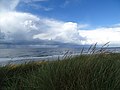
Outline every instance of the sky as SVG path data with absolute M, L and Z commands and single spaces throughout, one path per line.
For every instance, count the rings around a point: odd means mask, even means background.
M 9 41 L 13 40 L 15 41 L 26 40 L 24 41 L 35 40 L 48 40 L 66 43 L 71 43 L 83 45 L 88 44 L 92 44 L 96 43 L 100 44 L 104 44 L 108 42 L 112 45 L 116 46 L 120 46 L 120 0 L 0 0 L 0 30 L 1 28 L 0 36 L 0 40 L 4 40 Z

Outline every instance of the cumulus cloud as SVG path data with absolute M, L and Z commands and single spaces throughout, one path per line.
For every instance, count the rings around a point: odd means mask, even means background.
M 2 13 L 0 16 L 1 17 L 0 22 L 0 26 L 2 30 L 6 35 L 7 36 L 6 39 L 15 40 L 30 40 L 34 39 L 49 40 L 59 41 L 60 42 L 75 43 L 82 42 L 80 41 L 85 39 L 84 38 L 80 36 L 78 31 L 78 27 L 77 23 L 69 22 L 64 22 L 51 19 L 43 18 L 39 17 L 38 19 L 38 17 L 28 13 L 12 12 L 8 12 L 6 13 Z
M 43 23 L 47 24 L 48 28 L 48 30 L 46 32 L 42 33 L 39 34 L 34 36 L 34 38 L 38 38 L 41 39 L 41 38 L 45 40 L 52 40 L 61 42 L 72 43 L 79 43 L 80 45 L 81 41 L 85 40 L 85 38 L 81 37 L 79 34 L 77 27 L 77 23 L 69 22 L 63 23 L 65 22 L 61 22 L 49 20 L 45 20 L 45 22 Z

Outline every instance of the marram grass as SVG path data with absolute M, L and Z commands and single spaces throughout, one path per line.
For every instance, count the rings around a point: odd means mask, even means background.
M 65 58 L 64 60 L 50 61 L 44 61 L 39 63 L 35 62 L 31 62 L 26 64 L 16 65 L 7 65 L 3 67 L 0 68 L 0 90 L 120 90 L 120 54 L 110 53 L 109 54 L 103 53 L 99 53 L 99 54 L 79 55 L 78 56 Z

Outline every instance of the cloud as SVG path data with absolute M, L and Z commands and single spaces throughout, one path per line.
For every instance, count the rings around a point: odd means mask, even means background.
M 71 2 L 69 0 L 65 0 L 65 1 L 60 7 L 64 8 L 65 7 Z
M 1 32 L 1 29 L 0 32 L 0 40 L 3 40 L 5 36 L 5 34 Z
M 49 20 L 45 20 L 44 23 L 46 23 L 46 24 L 48 28 L 49 29 L 45 32 L 41 33 L 37 35 L 34 35 L 34 38 L 37 38 L 45 40 L 52 40 L 62 42 L 68 43 L 72 43 L 81 44 L 81 41 L 85 40 L 85 38 L 80 36 L 77 28 L 77 23 L 69 22 L 62 22 Z
M 71 43 L 80 43 L 82 39 L 83 41 L 84 39 L 84 38 L 80 36 L 77 28 L 77 23 L 69 22 L 65 22 L 59 21 L 52 19 L 45 18 L 39 17 L 38 19 L 38 17 L 28 13 L 12 12 L 5 12 L 7 13 L 2 13 L 0 16 L 1 17 L 0 22 L 0 26 L 2 30 L 6 35 L 6 39 L 13 40 L 31 40 L 35 39 L 46 40 L 50 40 L 62 42 Z
M 40 10 L 49 11 L 53 10 L 53 8 L 43 6 L 39 4 L 40 5 L 32 3 L 30 4 L 29 5 L 29 6 L 37 10 L 42 9 Z
M 32 34 L 31 32 L 32 30 L 36 31 L 37 29 L 37 28 L 34 23 L 40 21 L 38 20 L 40 19 L 35 16 L 27 13 L 13 12 L 8 12 L 0 14 L 0 27 L 3 33 L 4 32 L 6 35 L 6 39 L 17 40 L 28 39 L 32 39 L 32 35 L 31 37 Z
M 40 3 L 45 2 L 47 2 L 49 0 L 21 0 L 21 2 L 26 4 L 28 6 L 34 9 L 39 10 L 49 11 L 53 10 L 53 8 L 48 6 L 45 6 Z
M 61 8 L 65 8 L 66 7 L 74 4 L 78 4 L 82 1 L 80 0 L 64 0 L 64 1 L 60 6 Z
M 8 40 L 17 40 L 15 41 L 24 40 L 32 40 L 36 39 L 45 40 L 50 40 L 62 42 L 73 43 L 80 43 L 82 39 L 83 41 L 84 39 L 84 38 L 80 36 L 77 27 L 77 23 L 69 22 L 58 21 L 53 19 L 44 18 L 39 16 L 39 17 L 36 16 L 29 13 L 26 13 L 14 11 L 14 10 L 18 3 L 14 4 L 19 0 L 14 0 L 14 1 L 10 3 L 13 8 L 12 10 L 8 10 L 4 12 L 1 12 L 0 17 L 0 28 L 1 28 L 3 33 L 5 33 L 5 39 Z M 7 2 L 8 0 L 7 1 L 3 3 L 3 7 L 2 7 L 4 9 L 8 8 L 9 6 L 8 7 L 4 7 L 4 6 L 8 4 L 10 2 Z
M 15 8 L 18 4 L 19 0 L 10 0 L 12 1 L 6 0 L 1 0 L 0 3 L 0 8 L 1 6 L 0 13 L 0 27 L 2 31 L 1 33 L 0 31 L 0 38 L 7 40 L 7 41 L 10 40 L 18 41 L 23 40 L 38 40 L 49 40 L 61 42 L 67 43 L 86 44 L 90 44 L 98 42 L 99 44 L 103 44 L 109 41 L 113 44 L 116 45 L 120 45 L 120 26 L 118 23 L 116 26 L 112 27 L 104 27 L 98 28 L 91 30 L 83 30 L 83 28 L 89 26 L 86 24 L 80 24 L 73 22 L 68 22 L 60 21 L 52 19 L 33 15 L 34 14 L 19 12 L 15 11 Z M 82 31 L 81 29 L 82 27 Z M 5 33 L 5 37 L 4 35 Z
M 38 2 L 44 2 L 49 0 L 22 0 L 22 2 L 27 3 Z
M 120 26 L 116 26 L 118 27 L 107 27 L 99 28 L 91 30 L 79 30 L 79 34 L 84 37 L 86 37 L 86 41 L 82 42 L 85 44 L 92 44 L 96 42 L 100 43 L 98 44 L 103 44 L 110 41 L 110 43 L 116 45 L 120 45 Z
M 8 0 L 10 1 L 6 0 L 0 0 L 0 12 L 7 11 L 14 10 L 17 5 L 18 5 L 19 1 L 20 0 Z

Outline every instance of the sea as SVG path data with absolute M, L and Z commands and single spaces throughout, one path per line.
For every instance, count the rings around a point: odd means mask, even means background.
M 31 61 L 46 60 L 51 60 L 55 59 L 55 60 L 59 58 L 62 59 L 62 57 L 64 57 L 66 55 L 78 55 L 82 52 L 80 51 L 84 51 L 81 53 L 85 54 L 89 53 L 88 52 L 89 47 L 85 47 L 83 50 L 83 47 L 79 47 L 75 48 L 73 47 L 65 48 L 61 48 L 56 47 L 52 48 L 1 48 L 0 51 L 0 65 L 4 65 L 12 63 L 22 63 Z M 120 53 L 120 47 L 110 47 L 106 49 L 108 50 L 107 51 L 116 53 Z M 101 48 L 96 48 L 96 50 L 98 50 Z

